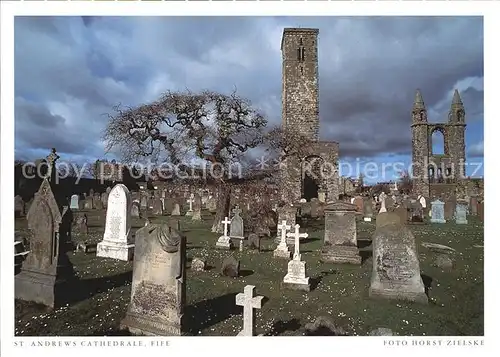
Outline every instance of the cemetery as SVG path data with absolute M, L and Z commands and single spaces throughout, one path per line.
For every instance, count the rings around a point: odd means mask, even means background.
M 154 104 L 119 110 L 109 117 L 103 139 L 129 162 L 150 155 L 147 139 L 164 150 L 172 163 L 182 162 L 177 145 L 209 164 L 213 178 L 194 177 L 157 180 L 152 172 L 133 181 L 102 168 L 88 181 L 58 183 L 58 162 L 65 158 L 53 148 L 46 157 L 36 163 L 45 166 L 44 175 L 24 185 L 25 191 L 16 188 L 14 249 L 15 265 L 15 336 L 333 336 L 451 336 L 484 335 L 484 189 L 463 177 L 451 177 L 450 167 L 459 167 L 462 143 L 452 140 L 444 161 L 446 176 L 402 178 L 376 192 L 374 186 L 360 184 L 358 191 L 344 192 L 337 169 L 326 175 L 326 162 L 337 168 L 341 143 L 318 140 L 317 71 L 303 71 L 305 65 L 317 69 L 317 60 L 304 54 L 317 51 L 317 29 L 284 29 L 282 51 L 284 60 L 291 56 L 299 58 L 283 66 L 283 77 L 293 95 L 283 95 L 283 126 L 267 131 L 265 118 L 238 94 L 168 92 Z M 280 165 L 268 171 L 246 168 L 243 177 L 234 178 L 219 167 L 234 161 L 260 145 L 280 153 Z M 413 161 L 433 159 L 432 150 L 419 150 L 434 129 L 446 130 L 448 124 L 427 124 L 427 111 L 419 90 L 411 112 L 411 130 L 425 139 L 415 141 Z M 463 104 L 456 90 L 450 109 L 451 135 L 465 129 Z M 165 124 L 182 128 L 172 137 L 144 119 L 156 116 L 158 107 L 175 114 Z M 209 109 L 217 121 L 214 133 L 204 124 Z M 294 90 L 300 80 L 297 69 L 307 78 L 304 90 Z M 304 102 L 315 115 L 302 115 Z M 184 174 L 193 168 L 180 167 Z

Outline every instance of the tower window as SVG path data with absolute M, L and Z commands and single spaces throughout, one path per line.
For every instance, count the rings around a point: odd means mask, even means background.
M 302 46 L 303 46 L 303 40 L 301 36 L 299 39 L 299 45 Z

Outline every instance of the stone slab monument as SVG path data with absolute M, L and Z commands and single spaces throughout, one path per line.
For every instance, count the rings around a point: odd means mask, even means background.
M 29 241 L 29 253 L 23 263 L 20 273 L 15 276 L 15 298 L 20 300 L 31 301 L 55 308 L 65 303 L 70 288 L 68 287 L 75 279 L 73 267 L 68 257 L 67 253 L 72 250 L 71 235 L 72 214 L 68 206 L 63 206 L 63 200 L 53 193 L 49 180 L 44 178 L 39 189 L 36 193 L 27 215 L 28 227 L 30 236 Z
M 373 249 L 373 267 L 370 287 L 369 292 L 369 297 L 412 301 L 426 304 L 428 300 L 423 282 L 421 276 L 417 248 L 414 236 L 408 228 L 400 222 L 400 218 L 397 214 L 390 212 L 381 214 L 380 224 L 377 219 L 377 227 L 372 239 Z
M 109 195 L 106 216 L 105 230 L 103 240 L 97 246 L 97 256 L 127 261 L 132 259 L 134 252 L 134 243 L 131 231 L 131 199 L 129 191 L 125 185 L 121 184 L 117 184 L 111 191 Z
M 181 335 L 183 331 L 184 310 L 186 294 L 185 272 L 186 268 L 186 239 L 177 229 L 165 224 L 150 224 L 136 231 L 136 245 L 135 249 L 130 303 L 125 317 L 121 322 L 121 327 L 126 328 L 132 333 L 137 335 L 160 336 L 174 336 Z
M 340 201 L 329 203 L 325 209 L 325 229 L 324 244 L 321 253 L 321 261 L 332 263 L 336 263 L 361 264 L 361 258 L 357 244 L 356 221 L 356 215 L 359 207 L 355 205 Z

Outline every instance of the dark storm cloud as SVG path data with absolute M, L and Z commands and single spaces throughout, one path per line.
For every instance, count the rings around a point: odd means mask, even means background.
M 153 100 L 166 90 L 205 89 L 229 92 L 235 89 L 268 115 L 270 124 L 279 124 L 281 119 L 281 64 L 280 41 L 284 27 L 319 27 L 320 118 L 322 139 L 339 141 L 342 157 L 376 156 L 383 153 L 408 154 L 411 146 L 410 116 L 415 90 L 420 87 L 429 112 L 429 121 L 446 121 L 453 89 L 457 87 L 461 92 L 469 121 L 483 121 L 483 27 L 481 18 L 364 17 L 350 18 L 195 17 L 185 18 L 74 17 L 70 18 L 16 18 L 15 52 L 16 102 L 30 99 L 46 110 L 45 117 L 36 118 L 25 109 L 22 120 L 16 110 L 16 123 L 21 120 L 48 121 L 60 128 L 50 138 L 70 152 L 81 150 L 91 156 L 104 156 L 102 145 L 98 139 L 106 121 L 105 114 L 117 103 L 133 105 Z M 49 144 L 44 139 L 33 140 L 30 129 L 16 130 L 16 155 L 23 150 L 17 143 L 30 150 Z M 68 133 L 77 133 L 78 140 L 66 140 Z

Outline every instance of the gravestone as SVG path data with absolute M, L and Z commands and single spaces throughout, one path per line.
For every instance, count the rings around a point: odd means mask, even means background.
M 199 194 L 196 194 L 194 198 L 193 208 L 192 219 L 194 221 L 201 221 L 202 219 L 201 215 L 202 205 L 202 199 Z
M 175 203 L 173 208 L 172 211 L 171 216 L 180 216 L 181 214 L 180 210 L 180 206 L 179 203 Z
M 94 208 L 98 210 L 102 210 L 104 207 L 103 202 L 102 204 L 101 196 L 97 194 L 95 194 L 94 197 Z
M 278 232 L 279 232 L 281 236 L 280 241 L 277 247 L 273 252 L 273 256 L 277 258 L 283 258 L 288 260 L 289 259 L 291 254 L 288 247 L 287 242 L 287 231 L 291 229 L 291 226 L 287 224 L 286 220 L 283 220 L 279 226 L 278 224 Z
M 131 214 L 130 212 L 131 217 L 140 217 L 140 205 L 139 201 L 133 201 L 131 207 Z
M 222 264 L 221 273 L 224 276 L 232 277 L 234 278 L 239 276 L 240 270 L 240 261 L 235 259 L 232 255 L 225 258 Z
M 187 201 L 188 205 L 189 203 L 189 208 L 185 215 L 188 216 L 192 216 L 193 214 L 193 208 L 194 198 L 194 194 L 191 194 L 189 199 Z
M 147 193 L 141 192 L 140 204 L 140 208 L 146 210 L 148 209 L 148 198 L 146 194 Z
M 324 209 L 323 211 L 324 202 L 322 202 L 318 199 L 316 198 L 312 198 L 310 202 L 310 217 L 312 218 L 316 218 L 320 217 L 324 215 Z
M 416 201 L 411 203 L 410 202 L 409 213 L 409 218 L 410 222 L 415 223 L 420 223 L 424 222 L 424 211 L 422 206 L 419 200 Z
M 369 296 L 373 298 L 379 298 L 405 300 L 427 304 L 428 300 L 425 289 L 421 276 L 417 248 L 414 236 L 408 228 L 400 223 L 399 217 L 394 213 L 384 213 L 387 215 L 386 224 L 380 227 L 377 227 L 372 239 L 373 249 L 373 265 Z
M 163 204 L 160 198 L 159 199 L 158 197 L 153 200 L 153 204 L 152 213 L 154 215 L 159 216 L 163 215 Z
M 223 235 L 219 237 L 217 242 L 216 243 L 216 248 L 219 249 L 230 250 L 232 246 L 232 243 L 230 238 L 228 235 L 228 225 L 232 223 L 228 219 L 228 217 L 225 217 L 224 221 L 222 221 L 222 223 L 224 227 L 224 231 Z
M 478 205 L 478 219 L 479 217 L 480 221 L 483 221 L 484 223 L 484 201 L 481 201 Z
M 136 231 L 136 243 L 133 267 L 133 273 L 130 302 L 125 319 L 121 323 L 121 328 L 126 328 L 133 334 L 156 336 L 172 336 L 181 335 L 183 330 L 184 310 L 186 298 L 186 281 L 185 277 L 186 261 L 186 239 L 180 232 L 166 224 L 151 224 Z
M 431 223 L 446 223 L 446 221 L 444 217 L 444 202 L 443 202 L 438 199 L 435 199 L 437 200 L 431 202 Z
M 191 264 L 191 270 L 194 271 L 204 271 L 206 267 L 206 261 L 200 258 L 195 257 L 195 258 L 192 259 Z
M 247 285 L 244 289 L 244 293 L 240 293 L 236 295 L 236 305 L 243 306 L 243 330 L 237 336 L 255 336 L 255 309 L 260 309 L 262 305 L 263 296 L 255 296 L 255 286 Z
M 85 199 L 85 204 L 84 208 L 87 210 L 94 209 L 94 201 L 93 196 L 87 196 Z
M 444 219 L 447 221 L 454 219 L 454 215 L 456 206 L 456 197 L 454 197 L 452 196 L 445 201 L 444 208 Z
M 363 200 L 363 217 L 364 221 L 369 222 L 371 222 L 373 217 L 373 204 L 371 199 L 369 198 Z
M 15 217 L 24 217 L 25 215 L 25 203 L 20 195 L 16 195 L 14 199 L 15 203 Z
M 71 196 L 70 209 L 75 210 L 79 210 L 79 196 L 76 194 L 75 194 Z
M 361 257 L 357 246 L 356 219 L 357 206 L 341 201 L 328 204 L 325 210 L 325 223 L 324 244 L 321 251 L 321 261 L 325 262 L 336 263 L 361 264 Z
M 289 261 L 287 274 L 284 278 L 283 283 L 285 287 L 295 290 L 310 291 L 309 279 L 306 275 L 306 261 L 301 261 L 300 248 L 300 238 L 307 238 L 309 234 L 305 233 L 300 234 L 299 230 L 301 225 L 295 224 L 295 231 L 287 234 L 288 237 L 293 237 L 295 242 L 294 245 L 294 252 L 293 259 Z
M 384 203 L 385 207 L 388 212 L 393 212 L 395 208 L 395 200 L 391 197 L 393 196 L 387 196 L 384 201 Z
M 250 233 L 248 237 L 248 248 L 251 250 L 255 250 L 260 251 L 261 239 L 260 235 L 255 233 Z
M 319 202 L 325 203 L 326 201 L 326 191 L 322 190 L 318 190 L 318 198 Z
M 360 213 L 364 212 L 363 211 L 364 203 L 363 197 L 359 196 L 355 196 L 352 204 L 356 206 L 356 211 Z
M 110 189 L 110 187 L 107 187 L 106 191 L 101 196 L 101 200 L 102 206 L 105 210 L 107 207 L 107 205 L 109 196 L 109 192 L 107 192 L 108 189 Z
M 478 199 L 476 196 L 472 196 L 470 199 L 470 214 L 474 216 L 476 216 L 478 213 Z
M 275 239 L 275 243 L 280 243 L 281 239 L 281 233 L 279 225 L 281 222 L 286 221 L 290 226 L 294 226 L 296 224 L 297 208 L 297 207 L 289 205 L 286 205 L 282 207 L 278 207 L 277 211 L 278 215 L 278 218 L 277 235 Z M 287 244 L 293 245 L 292 244 L 294 243 L 293 239 L 287 239 Z
M 73 249 L 70 239 L 70 234 L 72 219 L 72 213 L 67 206 L 62 207 L 62 200 L 54 195 L 48 179 L 44 179 L 39 189 L 36 193 L 27 215 L 27 220 L 30 237 L 29 242 L 29 253 L 24 261 L 20 273 L 15 276 L 15 299 L 36 302 L 53 308 L 61 306 L 66 302 L 70 284 L 74 279 L 74 270 L 67 253 Z
M 244 229 L 243 220 L 240 215 L 241 211 L 241 209 L 237 205 L 232 211 L 234 215 L 232 219 L 231 218 L 229 237 L 232 239 L 237 239 L 241 242 L 239 244 L 240 248 L 240 252 L 242 250 L 243 240 L 245 239 L 244 234 Z
M 467 218 L 467 212 L 468 206 L 467 201 L 459 200 L 458 200 L 456 204 L 455 213 L 455 220 L 456 224 L 466 224 L 468 223 Z
M 134 243 L 131 231 L 131 223 L 130 219 L 131 207 L 131 200 L 129 192 L 126 186 L 122 184 L 118 184 L 110 191 L 108 202 L 108 208 L 106 214 L 105 230 L 103 240 L 97 246 L 97 257 L 104 257 L 127 261 L 132 259 L 134 252 Z
M 76 233 L 87 235 L 89 233 L 88 228 L 88 219 L 87 215 L 84 213 L 83 214 L 79 214 L 75 217 L 73 227 L 73 232 Z
M 206 204 L 206 207 L 210 213 L 215 213 L 217 209 L 217 202 L 215 197 L 210 196 Z

